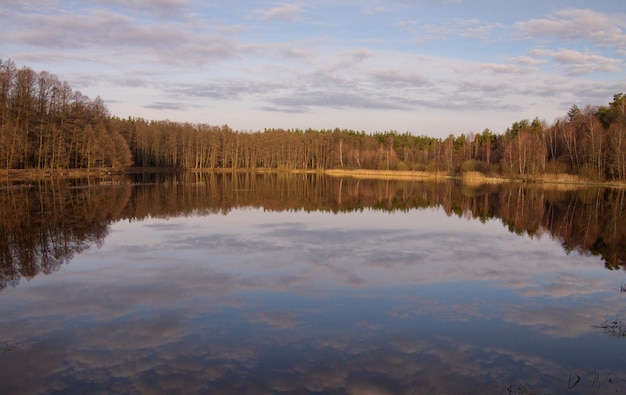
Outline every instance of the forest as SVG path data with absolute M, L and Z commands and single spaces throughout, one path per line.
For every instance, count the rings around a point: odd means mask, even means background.
M 479 172 L 486 175 L 532 180 L 548 175 L 570 175 L 593 182 L 626 182 L 626 95 L 618 92 L 607 105 L 579 107 L 573 104 L 567 114 L 550 124 L 537 118 L 516 121 L 502 133 L 495 133 L 487 128 L 480 132 L 469 132 L 456 136 L 451 134 L 445 139 L 392 131 L 369 133 L 354 130 L 270 129 L 254 132 L 233 130 L 226 125 L 197 124 L 135 118 L 122 119 L 110 114 L 101 98 L 90 99 L 53 74 L 45 71 L 37 72 L 27 67 L 18 68 L 13 61 L 0 59 L 0 172 L 22 169 L 58 171 L 70 169 L 107 169 L 125 171 L 131 168 L 148 169 L 211 170 L 297 170 L 368 169 L 436 172 L 454 176 L 469 172 Z

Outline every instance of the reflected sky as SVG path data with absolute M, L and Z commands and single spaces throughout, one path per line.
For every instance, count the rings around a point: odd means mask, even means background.
M 85 251 L 57 272 L 31 279 L 0 293 L 0 382 L 9 393 L 102 392 L 125 393 L 200 393 L 204 392 L 267 393 L 465 393 L 469 391 L 499 393 L 505 388 L 560 393 L 579 378 L 569 393 L 603 393 L 597 391 L 626 389 L 626 370 L 623 363 L 626 340 L 612 335 L 601 325 L 626 318 L 626 295 L 619 290 L 626 277 L 598 266 L 597 258 L 565 253 L 560 245 L 548 237 L 521 237 L 508 232 L 498 220 L 482 222 L 447 215 L 437 209 L 390 213 L 371 210 L 338 214 L 323 212 L 271 212 L 255 209 L 232 210 L 228 215 L 192 216 L 113 223 L 103 245 Z

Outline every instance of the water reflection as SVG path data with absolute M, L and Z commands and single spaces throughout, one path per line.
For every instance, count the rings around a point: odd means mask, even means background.
M 626 389 L 626 372 L 622 365 L 624 340 L 606 333 L 601 326 L 626 316 L 621 273 L 604 270 L 600 260 L 623 257 L 620 247 L 596 256 L 581 246 L 619 235 L 624 229 L 605 229 L 623 196 L 620 191 L 586 190 L 581 193 L 514 186 L 463 188 L 449 184 L 330 179 L 316 176 L 203 176 L 193 180 L 167 179 L 141 180 L 142 185 L 78 188 L 37 187 L 5 190 L 31 217 L 59 208 L 48 228 L 61 232 L 74 222 L 100 223 L 103 233 L 84 232 L 86 245 L 98 244 L 98 248 L 75 250 L 72 262 L 53 276 L 37 276 L 0 292 L 0 383 L 6 393 L 165 393 L 509 393 L 562 393 L 572 384 L 571 393 L 600 393 Z M 38 246 L 37 251 L 50 251 L 52 236 L 21 244 Z M 26 225 L 13 226 L 25 235 L 7 237 L 7 244 L 26 237 Z M 588 231 L 569 228 L 594 221 L 600 225 Z M 583 210 L 595 207 L 595 218 Z M 565 255 L 562 248 L 583 253 Z M 49 203 L 41 196 L 59 196 Z M 33 231 L 44 222 L 42 214 Z
M 0 288 L 18 284 L 21 277 L 32 278 L 40 272 L 50 273 L 93 244 L 100 245 L 106 236 L 109 224 L 122 220 L 139 220 L 152 217 L 163 218 L 194 215 L 227 214 L 232 210 L 245 207 L 276 211 L 329 211 L 334 213 L 359 211 L 368 208 L 389 212 L 440 207 L 449 215 L 486 220 L 498 217 L 513 233 L 534 237 L 548 234 L 561 243 L 565 251 L 599 256 L 608 269 L 626 268 L 626 191 L 601 188 L 580 188 L 565 190 L 555 187 L 532 187 L 514 184 L 475 187 L 455 185 L 451 182 L 439 183 L 342 179 L 311 175 L 241 174 L 206 174 L 170 176 L 149 175 L 137 185 L 137 180 L 121 179 L 105 183 L 85 182 L 43 183 L 6 187 L 0 190 Z
M 87 180 L 83 182 L 67 182 L 59 183 L 45 182 L 7 186 L 0 189 L 0 289 L 10 285 L 16 286 L 22 277 L 29 279 L 40 273 L 48 274 L 57 270 L 59 266 L 70 261 L 75 254 L 83 251 L 93 244 L 100 246 L 108 232 L 108 226 L 112 221 L 122 218 L 121 211 L 128 204 L 131 193 L 131 188 L 105 188 L 98 184 L 93 185 Z

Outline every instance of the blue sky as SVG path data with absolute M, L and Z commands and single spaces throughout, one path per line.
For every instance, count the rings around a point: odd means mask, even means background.
M 516 120 L 538 117 L 548 123 L 565 114 L 571 105 L 603 105 L 611 101 L 613 94 L 626 91 L 626 7 L 621 0 L 578 1 L 424 0 L 377 1 L 327 0 L 290 2 L 262 1 L 136 0 L 3 0 L 0 6 L 0 59 L 13 59 L 17 65 L 50 72 L 91 98 L 102 97 L 112 115 L 232 126 L 236 130 L 262 130 L 266 128 L 346 128 L 370 132 L 391 130 L 440 137 L 490 129 L 499 134 Z

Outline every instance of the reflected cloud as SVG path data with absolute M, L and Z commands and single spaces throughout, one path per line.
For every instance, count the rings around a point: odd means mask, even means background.
M 576 337 L 598 331 L 595 327 L 609 320 L 626 316 L 626 308 L 619 305 L 616 296 L 604 296 L 591 303 L 582 304 L 571 306 L 566 302 L 556 305 L 544 305 L 537 301 L 527 302 L 526 306 L 512 305 L 505 310 L 505 319 L 522 326 L 527 326 L 556 338 L 570 337 Z
M 289 311 L 272 312 L 270 311 L 263 311 L 254 314 L 249 317 L 250 322 L 255 323 L 263 323 L 271 326 L 277 328 L 289 329 L 293 328 L 298 324 L 293 313 Z
M 362 199 L 352 206 L 349 182 L 344 182 L 342 205 L 334 202 L 333 210 L 303 211 L 303 203 L 273 211 L 262 205 L 196 205 L 150 215 L 150 211 L 128 213 L 119 208 L 91 214 L 105 218 L 133 218 L 133 222 L 104 220 L 94 227 L 104 243 L 75 255 L 70 265 L 50 276 L 38 276 L 1 292 L 0 325 L 5 343 L 22 347 L 0 347 L 0 380 L 7 392 L 128 392 L 129 388 L 144 393 L 278 392 L 389 393 L 455 393 L 471 391 L 498 393 L 517 384 L 535 390 L 564 387 L 572 370 L 590 385 L 583 371 L 597 368 L 621 390 L 619 378 L 625 376 L 620 348 L 606 342 L 607 335 L 595 326 L 626 315 L 617 272 L 606 270 L 593 255 L 564 254 L 561 241 L 550 238 L 549 223 L 539 230 L 523 223 L 538 224 L 539 219 L 476 221 L 469 209 L 458 214 L 451 208 L 476 203 L 465 195 L 453 204 L 448 191 L 441 194 L 441 203 L 426 210 L 362 209 Z M 567 201 L 539 201 L 538 205 L 564 210 Z M 112 198 L 106 191 L 90 191 L 91 197 Z M 500 211 L 508 219 L 520 213 Z M 128 190 L 118 197 L 121 203 L 130 195 Z M 68 215 L 58 215 L 60 229 Z M 255 197 L 264 194 L 256 184 Z M 504 203 L 493 197 L 492 206 Z M 481 202 L 492 196 L 478 195 Z
M 607 279 L 595 279 L 577 276 L 570 273 L 559 273 L 546 284 L 534 284 L 534 286 L 520 289 L 520 293 L 525 296 L 547 296 L 553 298 L 561 298 L 573 296 L 592 294 L 602 294 L 609 290 L 611 286 Z

